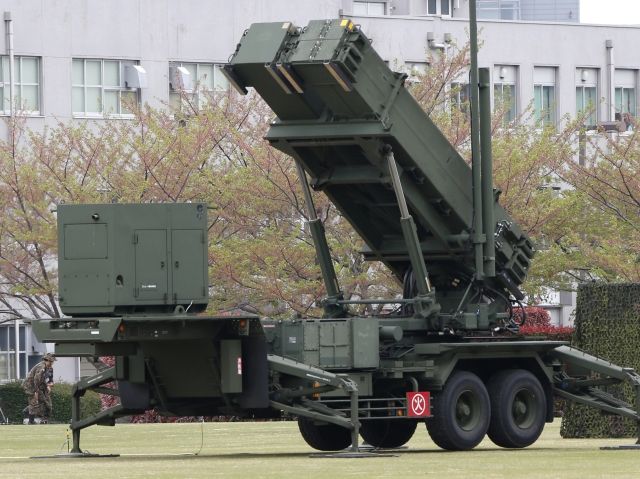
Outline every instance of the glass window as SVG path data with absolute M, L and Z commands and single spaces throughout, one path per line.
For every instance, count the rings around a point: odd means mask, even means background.
M 597 112 L 596 91 L 596 87 L 576 86 L 576 112 L 580 115 L 587 111 L 589 112 L 588 116 L 585 119 L 586 124 L 591 125 L 597 125 Z
M 192 79 L 192 84 L 191 89 L 182 91 L 173 87 L 170 78 L 170 105 L 175 108 L 179 108 L 187 102 L 191 104 L 190 107 L 201 107 L 205 105 L 213 92 L 223 92 L 228 91 L 229 87 L 228 81 L 221 71 L 221 66 L 213 63 L 173 63 L 170 67 L 183 67 L 188 71 Z
M 27 84 L 39 84 L 39 76 L 38 59 L 34 57 L 24 57 L 21 59 L 20 76 L 21 82 Z
M 427 0 L 427 15 L 433 15 L 450 16 L 452 9 L 451 4 L 451 0 Z
M 598 124 L 598 101 L 597 90 L 598 73 L 597 69 L 585 68 L 578 68 L 576 71 L 576 114 L 581 115 L 586 114 L 585 123 L 590 126 Z
M 404 64 L 403 70 L 408 76 L 407 83 L 413 83 L 418 82 L 426 73 L 428 69 L 428 62 L 407 62 L 407 60 Z
M 515 120 L 517 114 L 515 85 L 501 83 L 494 85 L 494 100 L 496 107 L 504 109 L 503 124 L 506 126 Z
M 440 14 L 444 16 L 448 16 L 451 14 L 450 9 L 450 0 L 441 0 L 441 5 Z
M 556 67 L 534 67 L 534 117 L 536 121 L 542 125 L 555 125 L 556 121 L 556 100 L 555 96 L 556 72 Z
M 15 326 L 12 320 L 11 325 L 4 325 L 0 326 L 0 381 L 16 379 L 15 362 L 16 351 L 15 348 L 16 343 L 15 339 Z M 17 353 L 20 357 L 20 377 L 25 377 L 28 370 L 26 362 L 27 358 L 26 353 L 26 332 L 24 324 L 20 324 L 18 332 L 19 338 L 19 348 Z
M 385 15 L 385 2 L 377 2 L 357 1 L 353 1 L 353 15 L 360 15 L 364 16 L 369 15 Z
M 534 112 L 535 120 L 543 125 L 555 125 L 555 87 L 547 85 L 534 85 Z
M 623 114 L 628 113 L 635 117 L 636 115 L 636 101 L 635 88 L 615 87 L 615 98 L 616 112 Z
M 470 99 L 470 93 L 469 84 L 465 82 L 451 82 L 451 98 L 452 102 L 451 106 L 463 112 L 468 114 L 470 111 L 469 105 Z
M 214 84 L 213 86 L 215 91 L 227 91 L 229 88 L 229 84 L 227 79 L 222 72 L 220 68 L 214 68 Z
M 635 123 L 635 119 L 637 115 L 637 97 L 636 93 L 637 71 L 629 69 L 615 69 L 615 106 L 616 118 L 619 116 L 621 120 L 625 122 L 627 131 L 633 129 Z
M 369 11 L 369 15 L 385 15 L 385 4 L 381 2 L 369 2 L 368 7 Z
M 104 85 L 110 87 L 119 87 L 121 83 L 120 80 L 120 67 L 119 62 L 115 61 L 104 61 Z
M 89 60 L 85 60 L 85 71 L 86 85 L 91 86 L 100 86 L 102 83 L 102 74 L 101 61 Z M 81 60 L 73 60 L 76 61 L 83 61 Z
M 477 15 L 479 19 L 490 19 L 513 20 L 520 20 L 520 0 L 477 0 Z
M 517 72 L 517 67 L 505 65 L 496 65 L 494 68 L 494 108 L 502 109 L 504 113 L 503 118 L 503 125 L 507 126 L 517 118 L 517 92 L 516 88 Z
M 37 57 L 14 56 L 14 105 L 20 113 L 36 115 L 40 114 L 41 95 L 40 76 L 40 67 L 41 59 Z M 0 97 L 2 101 L 0 114 L 9 114 L 10 110 L 10 64 L 8 56 L 2 56 L 0 63 Z
M 72 72 L 72 108 L 74 116 L 89 116 L 120 115 L 131 116 L 130 104 L 136 104 L 139 100 L 139 90 L 126 88 L 123 76 L 124 69 L 128 65 L 135 65 L 133 61 L 108 60 L 103 59 L 73 59 Z
M 13 375 L 9 367 L 9 353 L 7 352 L 0 351 L 0 380 L 8 380 L 12 379 Z
M 358 2 L 354 1 L 353 4 L 353 14 L 357 16 L 366 16 L 368 13 L 367 2 Z

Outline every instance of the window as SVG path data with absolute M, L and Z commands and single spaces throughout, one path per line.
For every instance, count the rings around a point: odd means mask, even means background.
M 556 121 L 556 101 L 555 97 L 556 83 L 556 69 L 553 67 L 534 67 L 534 117 L 536 121 L 543 126 L 550 125 L 555 125 Z
M 598 109 L 597 90 L 598 70 L 589 68 L 578 68 L 576 71 L 576 115 L 587 114 L 584 121 L 588 125 L 596 125 L 598 120 Z
M 477 15 L 479 19 L 515 20 L 520 20 L 520 0 L 477 0 Z
M 40 114 L 41 110 L 40 88 L 41 70 L 40 65 L 42 60 L 38 57 L 14 56 L 14 105 L 19 112 L 35 115 Z M 9 114 L 11 105 L 10 94 L 10 62 L 8 56 L 2 56 L 0 64 L 0 97 L 2 101 L 1 114 Z
M 451 0 L 427 0 L 427 15 L 433 15 L 450 16 L 452 11 L 451 4 Z
M 503 125 L 507 126 L 517 118 L 517 94 L 516 90 L 517 66 L 496 65 L 494 68 L 494 109 L 502 109 L 504 113 L 503 116 Z
M 353 1 L 353 14 L 361 16 L 374 15 L 385 15 L 385 2 L 357 1 Z
M 138 88 L 127 88 L 124 81 L 125 67 L 137 64 L 132 61 L 109 60 L 103 59 L 73 59 L 72 72 L 72 108 L 74 116 L 131 116 L 130 105 L 139 103 L 139 93 Z
M 170 104 L 175 108 L 179 108 L 186 102 L 191 103 L 191 108 L 198 108 L 204 106 L 207 102 L 212 92 L 221 91 L 227 91 L 229 87 L 228 82 L 220 70 L 221 66 L 211 63 L 185 63 L 175 62 L 170 65 L 169 85 L 170 87 Z M 184 79 L 178 79 L 175 75 L 181 75 L 184 71 L 189 78 L 188 81 Z
M 465 82 L 452 82 L 450 91 L 451 97 L 451 104 L 452 108 L 456 108 L 462 112 L 468 114 L 470 111 L 469 105 L 470 103 L 470 92 L 469 83 Z
M 636 117 L 637 113 L 636 84 L 636 71 L 627 69 L 615 69 L 615 112 L 620 114 L 624 118 L 625 114 L 630 115 L 632 120 Z
M 405 61 L 403 69 L 403 72 L 408 75 L 407 82 L 410 83 L 414 83 L 419 82 L 422 77 L 426 74 L 428 67 L 428 62 L 409 62 Z
M 13 325 L 4 325 L 0 326 L 0 381 L 15 380 L 16 378 L 15 363 L 16 355 L 15 326 Z M 20 377 L 25 377 L 27 372 L 27 359 L 25 343 L 25 325 L 19 325 L 19 343 L 18 352 L 20 360 Z

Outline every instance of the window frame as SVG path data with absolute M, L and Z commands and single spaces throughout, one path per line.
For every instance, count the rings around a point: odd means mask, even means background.
M 388 4 L 388 0 L 382 0 L 378 1 L 374 0 L 353 0 L 353 16 L 382 16 L 387 15 L 389 11 Z M 371 4 L 382 5 L 383 9 L 383 13 L 370 13 L 370 8 Z M 355 8 L 355 4 L 366 7 L 366 13 L 356 13 Z
M 479 0 L 477 3 L 478 18 L 490 20 L 517 21 L 521 19 L 522 6 L 520 0 Z M 503 12 L 511 11 L 513 18 L 503 18 Z M 484 15 L 492 12 L 495 14 L 493 15 Z M 496 7 L 485 4 L 496 4 Z
M 518 103 L 519 97 L 518 87 L 519 69 L 519 65 L 495 64 L 493 70 L 493 86 L 492 90 L 493 104 L 493 111 L 498 105 L 498 101 L 504 101 L 505 91 L 505 87 L 512 91 L 512 96 L 509 108 L 505 112 L 502 122 L 503 126 L 507 127 L 517 120 L 519 113 Z M 509 69 L 512 73 L 512 79 L 496 77 L 495 72 L 504 68 Z M 498 96 L 498 90 L 500 94 Z
M 600 109 L 599 96 L 600 88 L 599 84 L 600 72 L 599 68 L 587 67 L 576 67 L 575 91 L 576 109 L 575 113 L 577 116 L 582 114 L 589 106 L 585 101 L 588 95 L 585 94 L 587 90 L 593 90 L 593 99 L 594 97 L 593 109 L 589 116 L 585 119 L 589 126 L 596 126 L 600 120 Z M 578 91 L 581 91 L 581 106 L 578 108 Z M 593 80 L 589 80 L 588 75 L 589 73 L 593 73 L 596 78 Z
M 558 115 L 557 86 L 558 70 L 556 66 L 544 66 L 534 66 L 533 75 L 533 109 L 535 121 L 540 122 L 543 127 L 548 126 L 556 126 Z M 551 89 L 552 93 L 552 103 L 545 109 L 544 101 L 545 95 L 544 96 L 545 89 Z M 552 79 L 540 79 L 539 76 L 545 76 L 543 70 L 551 71 Z M 536 90 L 540 88 L 540 98 L 541 100 L 540 109 L 538 108 Z
M 3 369 L 0 369 L 0 383 L 11 381 L 26 377 L 28 370 L 27 339 L 28 331 L 25 324 L 19 323 L 19 344 L 12 349 L 11 344 L 15 342 L 15 324 L 8 324 L 0 325 L 1 330 L 7 333 L 3 339 L 1 334 L 0 338 L 5 340 L 0 342 L 0 357 L 5 361 L 1 361 Z M 16 349 L 20 357 L 20 369 L 19 378 L 15 378 L 15 363 Z
M 192 88 L 181 90 L 171 88 L 171 79 L 169 76 L 169 104 L 177 109 L 182 107 L 183 101 L 179 105 L 176 101 L 184 95 L 187 95 L 192 98 L 194 103 L 198 109 L 203 107 L 206 103 L 207 94 L 214 94 L 217 92 L 225 92 L 229 91 L 229 84 L 221 71 L 224 64 L 216 62 L 201 62 L 179 61 L 169 61 L 169 71 L 173 67 L 180 67 L 195 66 L 195 78 L 192 79 Z M 212 88 L 202 88 L 200 69 L 205 66 L 212 68 L 213 73 L 213 77 L 211 82 Z M 216 88 L 217 83 L 221 78 L 226 88 Z
M 14 101 L 18 99 L 23 100 L 23 86 L 31 87 L 35 86 L 37 89 L 37 109 L 31 110 L 20 107 L 13 111 L 22 116 L 35 116 L 33 117 L 43 116 L 42 99 L 42 57 L 33 55 L 14 55 L 14 72 L 14 76 L 20 79 L 19 81 L 14 77 L 14 95 L 13 99 L 9 99 L 10 81 L 8 68 L 10 59 L 9 55 L 0 55 L 0 82 L 2 85 L 2 92 L 0 95 L 0 116 L 10 116 L 11 112 L 11 108 L 9 104 L 5 110 L 5 88 L 7 92 L 6 96 L 10 101 Z M 36 59 L 37 75 L 37 83 L 25 83 L 23 80 L 23 59 Z M 6 78 L 5 82 L 5 62 L 7 66 Z M 15 69 L 17 65 L 18 73 Z
M 552 85 L 541 82 L 537 83 L 534 83 L 534 110 L 535 120 L 545 126 L 556 126 L 556 104 L 555 85 Z M 551 89 L 551 103 L 545 107 L 545 90 Z M 540 108 L 538 108 L 536 90 L 540 88 L 540 97 L 541 101 Z
M 631 114 L 633 118 L 637 118 L 638 108 L 638 91 L 637 87 L 638 83 L 638 70 L 630 68 L 616 68 L 614 74 L 614 100 L 615 112 L 623 115 L 626 113 Z M 630 109 L 625 109 L 625 103 L 629 106 L 629 93 L 632 93 L 633 99 Z M 625 102 L 625 96 L 627 97 L 627 101 Z
M 124 73 L 126 66 L 140 65 L 139 61 L 114 58 L 76 57 L 72 57 L 71 85 L 72 91 L 71 108 L 72 118 L 87 118 L 91 119 L 108 118 L 113 118 L 130 119 L 135 117 L 134 113 L 124 109 L 123 100 L 123 93 L 130 93 L 135 95 L 135 103 L 139 106 L 141 99 L 140 88 L 129 88 L 125 86 Z M 88 110 L 87 103 L 88 99 L 87 88 L 100 88 L 100 111 L 94 112 Z M 87 84 L 87 62 L 100 62 L 100 84 Z M 118 86 L 105 84 L 105 63 L 117 63 L 118 77 Z M 105 111 L 106 107 L 105 100 L 105 93 L 117 93 L 117 99 L 118 112 L 109 112 Z M 78 88 L 82 88 L 83 96 L 83 103 L 84 111 L 76 111 L 75 109 L 73 92 Z M 82 62 L 82 84 L 75 83 L 73 71 L 76 62 Z
M 411 84 L 419 81 L 418 77 L 426 74 L 428 70 L 429 66 L 429 62 L 423 61 L 405 61 L 402 67 L 402 71 L 407 75 L 407 83 Z
M 453 12 L 454 6 L 452 0 L 427 0 L 425 5 L 426 9 L 426 14 L 429 16 L 437 16 L 444 17 L 448 18 L 453 16 Z M 443 9 L 442 7 L 445 2 L 448 8 L 448 13 L 442 13 Z M 435 9 L 432 9 L 432 2 Z
M 455 108 L 466 114 L 470 114 L 470 85 L 469 80 L 465 78 L 450 82 L 450 91 L 451 108 Z M 451 93 L 452 89 L 454 93 Z
M 635 87 L 619 86 L 614 86 L 614 92 L 615 106 L 616 112 L 621 114 L 628 113 L 635 117 L 637 116 L 637 104 L 636 89 Z M 625 97 L 625 92 L 633 92 L 633 111 L 627 111 L 623 108 L 625 103 L 624 99 Z M 618 103 L 618 91 L 620 91 L 620 103 Z

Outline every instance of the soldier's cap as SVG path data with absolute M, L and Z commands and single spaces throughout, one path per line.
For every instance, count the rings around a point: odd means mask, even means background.
M 47 353 L 43 356 L 43 360 L 54 362 L 52 361 L 56 361 L 56 358 L 54 354 L 52 353 Z

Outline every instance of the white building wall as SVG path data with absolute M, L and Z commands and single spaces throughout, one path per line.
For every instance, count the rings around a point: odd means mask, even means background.
M 149 86 L 141 91 L 141 100 L 156 107 L 168 101 L 168 64 L 172 61 L 225 63 L 242 33 L 252 22 L 289 20 L 304 26 L 310 19 L 337 17 L 341 11 L 346 15 L 351 14 L 353 1 L 347 0 L 297 0 L 294 7 L 286 0 L 251 0 L 221 1 L 184 0 L 179 2 L 163 0 L 113 0 L 106 2 L 83 0 L 1 0 L 0 8 L 11 13 L 13 19 L 15 54 L 42 57 L 42 119 L 32 118 L 29 125 L 35 128 L 71 118 L 71 58 L 90 58 L 136 60 L 146 69 Z M 575 72 L 578 67 L 597 68 L 599 72 L 599 96 L 607 99 L 609 88 L 606 83 L 607 59 L 606 40 L 612 40 L 616 68 L 640 70 L 640 59 L 630 46 L 640 39 L 640 31 L 637 27 L 584 25 L 571 23 L 479 21 L 482 46 L 479 57 L 480 65 L 490 67 L 499 64 L 518 66 L 519 111 L 526 107 L 533 97 L 533 66 L 553 66 L 558 68 L 558 116 L 575 114 Z M 450 33 L 459 45 L 466 43 L 468 26 L 467 1 L 453 1 L 453 17 L 390 15 L 375 17 L 354 17 L 374 43 L 383 58 L 393 63 L 425 61 L 427 53 L 426 34 L 432 31 L 440 44 L 445 33 Z M 422 13 L 423 0 L 397 1 L 397 11 Z M 601 120 L 609 120 L 609 110 L 604 103 L 598 112 Z M 0 52 L 6 52 L 6 35 L 0 35 Z

